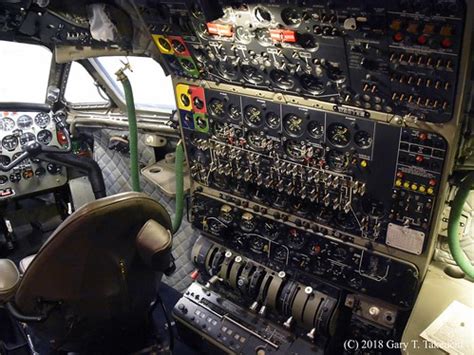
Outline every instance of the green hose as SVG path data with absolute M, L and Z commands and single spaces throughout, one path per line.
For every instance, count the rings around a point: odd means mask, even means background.
M 138 137 L 137 124 L 134 100 L 132 88 L 130 83 L 126 75 L 122 72 L 119 79 L 122 83 L 124 90 L 127 108 L 129 131 L 130 158 L 131 170 L 132 187 L 133 191 L 140 192 L 141 190 L 140 186 L 139 173 L 138 146 Z
M 184 175 L 183 171 L 184 157 L 184 152 L 183 145 L 180 141 L 176 146 L 175 161 L 176 187 L 176 207 L 175 216 L 173 222 L 173 233 L 176 233 L 180 227 L 182 220 L 183 216 L 184 202 Z
M 461 183 L 454 199 L 451 205 L 451 209 L 449 217 L 448 230 L 448 242 L 451 253 L 455 262 L 469 278 L 474 278 L 474 268 L 470 261 L 466 256 L 460 245 L 460 241 L 458 236 L 458 232 L 460 221 L 465 203 L 474 184 L 474 172 L 470 172 L 461 182 Z

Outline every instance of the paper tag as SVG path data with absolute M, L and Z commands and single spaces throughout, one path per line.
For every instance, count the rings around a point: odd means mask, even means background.
M 396 248 L 418 255 L 422 253 L 425 235 L 423 232 L 411 229 L 400 225 L 389 223 L 387 233 L 386 244 L 392 247 Z
M 455 300 L 444 310 L 442 314 L 435 319 L 420 335 L 421 337 L 450 354 L 463 355 L 474 354 L 474 339 L 473 335 L 474 323 L 474 309 L 463 304 Z

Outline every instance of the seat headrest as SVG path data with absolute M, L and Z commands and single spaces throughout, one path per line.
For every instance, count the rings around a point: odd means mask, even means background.
M 154 220 L 150 219 L 145 224 L 138 233 L 136 240 L 137 250 L 143 261 L 154 270 L 163 272 L 170 267 L 172 259 L 171 255 L 172 237 L 170 231 Z
M 0 259 L 0 303 L 8 301 L 14 294 L 19 283 L 20 278 L 20 274 L 15 264 L 11 260 L 7 259 Z

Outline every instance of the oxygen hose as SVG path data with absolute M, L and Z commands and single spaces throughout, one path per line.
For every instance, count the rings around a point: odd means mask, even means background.
M 140 192 L 141 190 L 140 186 L 139 173 L 138 146 L 138 133 L 136 115 L 135 106 L 132 88 L 127 76 L 126 76 L 124 72 L 126 68 L 130 69 L 128 64 L 123 68 L 116 72 L 117 78 L 122 83 L 124 91 L 127 108 L 128 123 L 129 129 L 130 162 L 131 168 L 131 173 L 132 187 L 133 191 Z
M 140 192 L 139 168 L 138 151 L 138 133 L 136 115 L 133 93 L 131 85 L 124 71 L 131 68 L 128 62 L 124 67 L 116 72 L 116 75 L 118 79 L 123 85 L 127 108 L 129 131 L 130 157 L 131 159 L 131 169 L 132 187 L 134 191 Z M 175 162 L 176 186 L 176 204 L 175 217 L 172 225 L 173 233 L 176 233 L 180 227 L 182 222 L 184 206 L 184 174 L 183 170 L 184 158 L 184 149 L 181 141 L 176 145 Z
M 183 216 L 184 202 L 184 174 L 183 170 L 184 158 L 184 149 L 181 141 L 176 145 L 175 162 L 176 186 L 176 205 L 175 216 L 173 222 L 173 233 L 176 233 L 180 227 L 182 220 Z
M 461 248 L 460 241 L 458 235 L 459 225 L 465 203 L 474 184 L 474 171 L 468 174 L 461 182 L 455 197 L 451 205 L 448 227 L 448 240 L 449 248 L 454 260 L 464 273 L 470 278 L 474 279 L 474 267 Z

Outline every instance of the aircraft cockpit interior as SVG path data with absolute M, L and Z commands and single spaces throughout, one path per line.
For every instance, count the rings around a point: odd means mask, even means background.
M 474 1 L 465 0 L 0 0 L 0 355 L 163 354 L 241 354 L 270 355 L 343 354 L 474 355 Z

